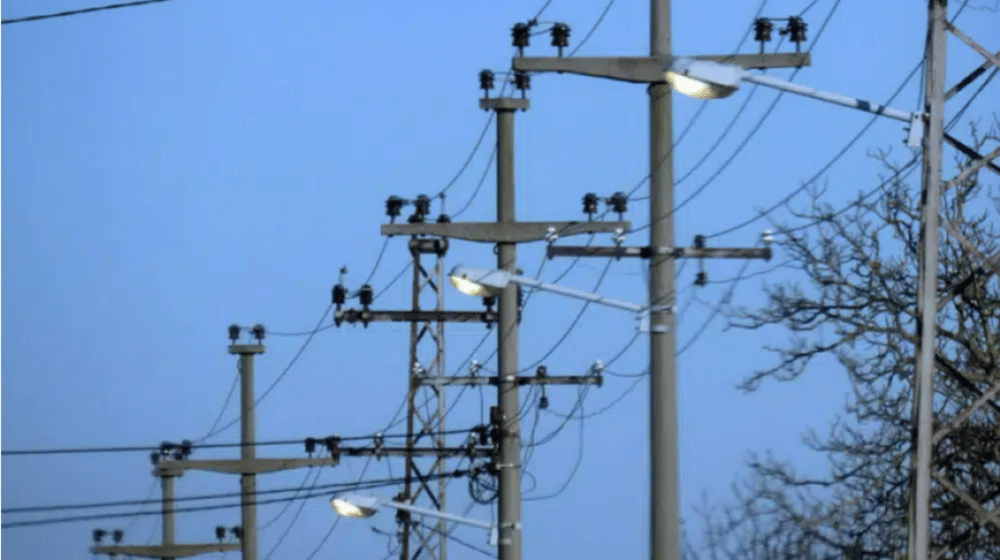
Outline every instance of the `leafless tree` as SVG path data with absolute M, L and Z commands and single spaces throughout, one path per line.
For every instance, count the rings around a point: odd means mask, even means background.
M 913 434 L 912 414 L 916 333 L 917 269 L 919 250 L 920 188 L 904 180 L 902 171 L 920 162 L 896 163 L 888 152 L 871 153 L 886 167 L 885 188 L 871 196 L 860 195 L 849 207 L 838 210 L 824 202 L 824 189 L 813 189 L 807 208 L 793 211 L 797 223 L 813 224 L 807 228 L 779 227 L 781 245 L 801 281 L 766 285 L 766 306 L 731 313 L 730 327 L 754 330 L 779 326 L 791 335 L 785 344 L 772 348 L 778 363 L 747 377 L 740 387 L 749 392 L 771 380 L 791 381 L 807 374 L 812 360 L 824 356 L 834 357 L 854 388 L 841 417 L 825 435 L 810 432 L 806 444 L 829 457 L 830 473 L 817 479 L 798 475 L 792 465 L 769 456 L 751 458 L 749 475 L 736 486 L 732 503 L 723 509 L 704 509 L 705 545 L 689 549 L 689 557 L 732 560 L 889 559 L 906 557 Z M 1000 264 L 1000 191 L 991 172 L 982 170 L 945 193 L 942 215 L 979 249 L 979 255 L 944 232 L 941 237 L 938 334 L 936 350 L 935 421 L 938 428 L 945 426 L 1000 380 L 1000 280 L 984 254 Z M 992 399 L 934 444 L 935 470 L 952 488 L 935 478 L 932 489 L 932 549 L 940 558 L 970 560 L 1000 559 L 1000 405 Z M 996 149 L 998 122 L 985 132 L 970 124 L 977 151 Z M 969 165 L 969 159 L 958 159 L 959 170 Z

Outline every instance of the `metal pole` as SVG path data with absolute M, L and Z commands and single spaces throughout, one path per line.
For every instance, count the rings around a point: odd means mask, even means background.
M 162 505 L 162 545 L 165 547 L 175 544 L 174 482 L 174 476 L 161 476 Z M 166 556 L 162 560 L 169 560 Z
M 498 387 L 498 402 L 500 414 L 500 444 L 498 461 L 499 477 L 499 560 L 521 560 L 521 532 L 520 528 L 521 490 L 519 431 L 519 392 L 516 378 L 518 374 L 518 286 L 510 282 L 499 297 L 497 330 L 499 350 L 498 361 L 499 378 Z M 514 135 L 514 110 L 500 107 L 497 110 L 497 179 L 498 183 L 497 202 L 497 222 L 515 222 L 515 197 L 513 145 Z M 516 243 L 498 243 L 498 268 L 516 274 Z
M 419 361 L 419 331 L 420 323 L 416 321 L 410 321 L 410 332 L 408 374 L 407 413 L 407 449 L 413 449 L 415 445 L 415 419 L 418 412 L 416 394 L 418 387 L 416 382 L 417 368 Z M 421 253 L 411 248 L 412 262 L 411 305 L 412 311 L 420 311 L 420 289 Z M 399 556 L 400 560 L 410 560 L 411 523 L 408 515 L 397 516 L 397 520 L 402 520 L 400 540 L 401 544 Z M 413 482 L 416 477 L 415 462 L 416 456 L 411 452 L 405 457 L 405 481 L 403 495 L 406 500 L 413 500 Z
M 910 556 L 911 560 L 927 560 L 930 550 L 930 492 L 932 462 L 934 363 L 936 328 L 940 213 L 940 199 L 945 83 L 947 0 L 929 0 L 928 37 L 929 43 L 925 92 L 928 120 L 925 131 L 922 176 L 922 212 L 920 269 L 918 292 L 918 328 L 919 340 L 916 373 L 915 404 L 917 411 L 917 437 L 913 512 Z
M 650 447 L 651 465 L 650 488 L 650 557 L 654 560 L 680 560 L 679 485 L 677 448 L 676 356 L 676 315 L 665 310 L 650 313 Z M 675 261 L 658 249 L 674 247 L 672 123 L 672 91 L 665 82 L 650 84 L 650 245 L 654 253 L 650 260 L 650 306 L 654 309 L 669 305 L 674 296 Z M 651 0 L 650 35 L 650 56 L 671 56 L 670 0 Z
M 446 447 L 445 422 L 447 413 L 445 387 L 441 386 L 429 388 L 437 395 L 438 407 L 436 417 L 438 432 L 435 441 L 435 446 L 441 448 Z M 426 375 L 435 376 L 445 376 L 445 360 L 444 321 L 438 321 L 436 325 L 436 332 L 435 343 L 436 355 L 433 368 Z M 436 265 L 434 278 L 436 297 L 436 311 L 445 311 L 444 292 L 444 252 L 438 252 L 435 261 Z M 446 536 L 447 525 L 442 518 L 438 524 L 438 560 L 447 560 L 447 550 L 448 540 Z M 438 501 L 443 512 L 446 508 L 447 504 L 446 494 L 448 479 L 443 477 L 438 480 Z M 444 473 L 446 466 L 446 459 L 445 455 L 439 455 L 435 463 L 435 472 Z M 441 241 L 446 244 L 446 239 Z

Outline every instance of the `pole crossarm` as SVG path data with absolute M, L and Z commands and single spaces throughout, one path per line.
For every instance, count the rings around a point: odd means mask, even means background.
M 433 447 L 421 448 L 401 446 L 364 446 L 362 447 L 341 447 L 335 457 L 327 458 L 277 459 L 256 459 L 252 461 L 232 460 L 174 460 L 158 464 L 154 472 L 156 476 L 178 476 L 187 470 L 215 472 L 230 474 L 258 473 L 268 473 L 307 467 L 338 466 L 341 455 L 353 457 L 364 456 L 404 456 L 408 454 L 424 456 L 467 456 L 471 454 L 478 457 L 489 457 L 493 448 L 443 447 Z
M 603 386 L 603 376 L 599 375 L 570 376 L 546 376 L 520 376 L 516 379 L 517 385 L 550 385 L 554 384 L 575 385 L 581 385 L 585 384 Z M 435 386 L 448 385 L 488 385 L 497 386 L 501 379 L 497 376 L 467 377 L 452 376 L 454 377 L 425 377 L 418 380 L 418 384 Z
M 971 48 L 980 54 L 996 67 L 1000 68 L 1000 57 L 991 53 L 973 40 L 950 22 L 946 21 L 944 24 L 946 29 Z
M 664 74 L 666 69 L 675 58 L 670 56 L 650 56 L 644 57 L 517 57 L 513 58 L 513 69 L 517 71 L 534 72 L 555 72 L 582 75 L 635 83 L 660 83 L 665 81 Z M 810 53 L 781 53 L 773 54 L 705 55 L 689 57 L 701 60 L 707 60 L 739 66 L 745 69 L 781 68 L 811 66 L 811 57 Z
M 550 245 L 547 249 L 547 258 L 559 256 L 584 257 L 610 257 L 615 258 L 628 257 L 651 258 L 654 254 L 676 258 L 717 258 L 740 259 L 756 259 L 771 260 L 773 251 L 770 247 L 760 248 L 698 248 L 694 247 L 666 249 L 654 252 L 651 247 L 623 246 L 562 246 Z
M 397 235 L 423 235 L 459 239 L 476 242 L 495 243 L 522 243 L 545 240 L 554 234 L 560 236 L 568 236 L 585 234 L 627 232 L 631 231 L 631 223 L 627 221 L 567 221 L 523 222 L 493 222 L 420 223 L 414 224 L 382 224 L 381 229 L 382 235 L 390 236 Z
M 992 59 L 989 59 L 971 72 L 948 91 L 945 96 L 946 101 L 950 99 L 969 85 L 985 72 L 992 64 Z M 1000 57 L 1000 50 L 993 55 L 994 58 Z
M 187 470 L 206 471 L 233 474 L 259 474 L 270 473 L 309 467 L 338 466 L 339 458 L 271 458 L 237 459 L 183 460 L 174 460 L 161 462 L 157 464 L 154 470 L 154 476 L 180 476 Z
M 365 323 L 374 322 L 462 322 L 466 323 L 473 322 L 493 323 L 497 322 L 497 313 L 491 310 L 477 311 L 447 311 L 425 310 L 420 311 L 404 310 L 385 310 L 381 311 L 350 309 L 335 312 L 335 320 L 338 325 L 342 322 L 353 323 L 361 322 Z
M 937 444 L 952 431 L 956 429 L 968 420 L 974 412 L 983 406 L 993 398 L 1000 392 L 1000 381 L 979 397 L 963 411 L 954 417 L 935 433 L 932 440 L 933 444 Z
M 990 160 L 994 158 L 984 156 L 980 154 L 972 148 L 949 134 L 945 133 L 944 136 L 944 140 L 971 159 L 976 160 L 977 165 L 980 161 L 984 161 L 983 165 L 998 174 L 1000 174 L 1000 166 L 998 166 L 991 161 Z
M 963 490 L 958 487 L 940 473 L 934 472 L 932 476 L 936 480 L 950 492 L 956 496 L 968 505 L 981 517 L 1000 529 L 1000 517 L 985 508 L 975 499 Z
M 94 546 L 89 549 L 94 554 L 121 555 L 148 558 L 180 558 L 191 557 L 211 553 L 236 551 L 240 549 L 240 543 L 213 543 L 211 544 L 183 544 L 161 545 L 126 545 L 104 546 Z

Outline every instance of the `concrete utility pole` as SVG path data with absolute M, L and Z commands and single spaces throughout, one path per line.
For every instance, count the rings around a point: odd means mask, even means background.
M 180 476 L 180 472 L 170 472 L 163 474 L 157 469 L 153 473 L 161 478 L 161 545 L 120 545 L 121 531 L 116 531 L 116 544 L 109 546 L 100 546 L 100 538 L 105 531 L 95 531 L 95 546 L 91 547 L 91 552 L 96 555 L 101 554 L 148 558 L 159 558 L 163 560 L 196 556 L 211 553 L 234 551 L 240 547 L 237 543 L 175 544 L 175 477 Z M 152 459 L 155 466 L 171 462 L 167 457 L 172 449 L 176 459 L 183 459 L 189 451 L 190 447 L 180 446 L 173 447 L 165 445 L 159 452 L 153 452 Z
M 518 330 L 519 316 L 518 287 L 511 282 L 498 297 L 499 319 L 497 329 L 499 351 L 498 362 L 499 450 L 497 465 L 499 476 L 498 516 L 499 524 L 499 560 L 521 560 L 521 476 L 520 453 L 520 404 L 517 380 L 519 371 L 518 350 Z M 514 115 L 517 110 L 528 110 L 528 99 L 495 98 L 482 100 L 481 106 L 495 111 L 497 122 L 497 223 L 502 224 L 516 223 L 515 206 L 514 155 Z M 497 244 L 498 268 L 517 274 L 516 243 L 502 242 Z
M 162 508 L 161 523 L 162 543 L 165 548 L 175 544 L 175 540 L 174 487 L 175 476 L 161 476 Z M 163 557 L 164 560 L 169 557 Z
M 241 385 L 241 461 L 249 463 L 256 459 L 255 444 L 255 403 L 254 380 L 254 360 L 256 355 L 264 353 L 265 348 L 262 342 L 264 331 L 263 326 L 258 325 L 251 329 L 257 340 L 257 344 L 230 344 L 229 353 L 238 355 Z M 243 471 L 241 475 L 241 522 L 243 533 L 241 547 L 243 560 L 256 560 L 258 552 L 256 510 L 256 474 L 252 471 Z
M 650 115 L 650 230 L 649 247 L 630 252 L 625 248 L 608 248 L 623 256 L 639 256 L 650 259 L 650 342 L 649 368 L 650 378 L 650 557 L 654 560 L 680 560 L 680 544 L 679 486 L 677 448 L 676 353 L 676 318 L 670 309 L 675 299 L 675 275 L 674 258 L 685 255 L 674 247 L 672 126 L 672 93 L 664 78 L 664 72 L 672 60 L 670 0 L 650 0 L 650 55 L 646 57 L 516 57 L 512 66 L 518 71 L 571 73 L 648 84 Z M 795 67 L 809 65 L 809 53 L 779 54 L 694 56 L 699 59 L 721 61 L 747 68 Z M 550 247 L 549 255 L 558 254 L 560 249 L 569 249 L 579 256 L 581 248 Z M 592 256 L 607 256 L 594 250 Z
M 658 254 L 650 257 L 650 337 L 649 341 L 650 407 L 650 556 L 655 560 L 680 560 L 680 503 L 677 444 L 676 351 L 676 313 L 656 310 L 675 301 L 675 261 L 666 255 Z M 649 85 L 650 107 L 650 248 L 670 248 L 674 247 L 672 124 L 672 91 L 666 83 L 658 82 Z M 670 0 L 653 0 L 651 4 L 650 27 L 650 57 L 667 57 L 671 55 Z
M 496 385 L 498 389 L 498 405 L 490 418 L 499 435 L 494 460 L 499 479 L 499 557 L 504 560 L 521 558 L 520 482 L 519 384 L 601 384 L 601 376 L 547 376 L 542 367 L 534 377 L 519 376 L 517 353 L 517 328 L 520 314 L 517 289 L 512 285 L 499 298 L 497 313 L 492 311 L 488 302 L 486 311 L 372 311 L 362 298 L 363 309 L 337 309 L 335 316 L 336 323 L 353 322 L 428 320 L 496 323 L 498 331 L 499 376 L 493 377 L 423 376 L 413 379 L 418 385 L 439 386 L 455 384 L 472 385 Z M 489 98 L 489 90 L 494 89 L 494 77 L 491 71 L 482 71 L 478 78 L 486 96 L 479 101 L 480 109 L 497 112 L 497 181 L 497 222 L 452 223 L 446 218 L 433 223 L 411 218 L 407 224 L 385 223 L 381 229 L 383 235 L 408 235 L 414 238 L 429 236 L 444 238 L 440 240 L 418 239 L 423 243 L 442 241 L 452 238 L 497 245 L 498 267 L 516 271 L 516 244 L 551 239 L 553 235 L 565 236 L 630 230 L 629 222 L 558 221 L 516 222 L 514 198 L 513 127 L 515 111 L 528 109 L 529 103 L 523 94 L 529 87 L 529 77 L 519 73 L 514 83 L 522 93 L 521 99 L 509 97 Z M 400 207 L 407 202 L 391 196 L 387 203 L 387 214 L 393 218 L 400 215 Z M 335 288 L 334 303 L 344 303 L 345 288 Z
M 162 477 L 179 476 L 188 470 L 205 471 L 229 474 L 239 474 L 241 478 L 241 539 L 240 546 L 244 560 L 256 560 L 258 550 L 256 512 L 257 495 L 256 490 L 256 475 L 308 467 L 336 466 L 339 462 L 339 440 L 333 436 L 323 441 L 330 452 L 330 457 L 311 457 L 316 441 L 305 440 L 306 451 L 310 453 L 309 458 L 257 458 L 255 450 L 255 404 L 254 379 L 254 357 L 266 351 L 262 341 L 265 335 L 264 327 L 258 324 L 248 330 L 255 339 L 254 343 L 238 343 L 242 328 L 237 325 L 231 325 L 228 330 L 230 340 L 229 353 L 239 356 L 239 371 L 241 383 L 241 450 L 240 459 L 219 459 L 193 460 L 186 458 L 190 453 L 190 446 L 172 460 L 156 462 L 155 474 Z

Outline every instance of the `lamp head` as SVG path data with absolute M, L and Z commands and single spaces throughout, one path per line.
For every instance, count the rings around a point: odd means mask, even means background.
M 716 99 L 728 97 L 739 88 L 743 70 L 739 67 L 708 61 L 685 58 L 676 58 L 665 71 L 665 79 L 673 89 L 685 95 L 700 99 Z
M 365 518 L 373 516 L 382 504 L 376 496 L 366 496 L 353 494 L 337 498 L 337 497 L 331 499 L 331 505 L 336 512 L 344 517 L 355 518 Z
M 492 297 L 498 296 L 511 281 L 511 277 L 508 272 L 500 270 L 493 270 L 487 268 L 458 265 L 449 274 L 450 282 L 460 291 L 471 296 Z

